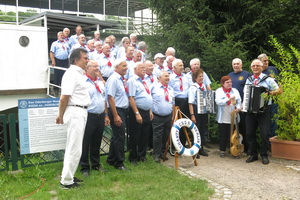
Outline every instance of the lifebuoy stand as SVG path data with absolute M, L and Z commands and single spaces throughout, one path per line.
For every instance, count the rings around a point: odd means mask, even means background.
M 179 119 L 183 118 L 182 116 L 182 112 L 181 112 L 179 107 L 177 106 L 175 106 L 175 110 L 173 118 L 172 124 Z M 167 160 L 166 159 L 167 152 L 169 148 L 170 144 L 171 131 L 170 133 L 166 144 L 165 153 L 164 151 L 163 161 Z M 184 133 L 186 137 L 188 144 L 191 149 L 192 145 L 192 144 L 188 135 L 188 131 L 187 133 L 186 127 L 182 127 L 184 131 Z M 180 154 L 176 152 L 175 153 L 175 168 L 178 169 L 178 158 Z M 194 165 L 197 166 L 197 160 L 195 158 L 196 155 L 192 156 L 192 157 L 194 161 Z

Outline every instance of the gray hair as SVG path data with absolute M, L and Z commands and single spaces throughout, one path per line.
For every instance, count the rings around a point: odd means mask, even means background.
M 258 65 L 262 66 L 263 66 L 263 65 L 262 61 L 258 59 L 254 59 L 251 63 L 251 67 L 252 66 L 254 62 L 259 62 L 260 64 Z
M 172 63 L 172 67 L 174 70 L 174 68 L 178 63 L 182 62 L 182 63 L 184 62 L 180 59 L 175 59 Z
M 172 47 L 168 47 L 166 51 L 172 53 L 173 56 L 175 56 L 176 50 Z
M 134 67 L 135 70 L 139 65 L 144 65 L 144 63 L 142 62 L 136 62 L 133 67 Z
M 201 63 L 199 58 L 192 58 L 194 59 L 190 60 L 190 66 L 196 62 L 199 62 L 200 65 Z
M 131 33 L 129 37 L 131 38 L 132 37 L 137 37 L 137 34 L 133 33 Z
M 95 60 L 89 60 L 87 64 L 87 68 L 92 67 L 95 63 L 98 67 L 99 66 L 97 61 Z
M 164 75 L 162 74 L 168 73 L 168 74 L 170 73 L 165 70 L 162 70 L 158 72 L 157 77 L 157 78 L 161 78 L 160 77 Z
M 166 58 L 167 63 L 172 57 L 174 58 L 174 56 L 168 56 Z
M 100 44 L 101 46 L 103 44 L 102 41 L 97 41 L 93 44 L 96 46 Z
M 257 58 L 257 59 L 262 60 L 262 58 L 268 58 L 268 56 L 264 53 L 260 54 Z
M 122 62 L 126 62 L 127 61 L 123 58 L 119 59 L 118 59 L 114 61 L 113 66 L 115 70 Z
M 145 50 L 147 47 L 146 43 L 144 41 L 140 41 L 137 46 L 138 49 L 141 50 Z
M 134 50 L 134 51 L 133 55 L 140 54 L 142 55 L 142 51 L 140 50 Z
M 236 58 L 232 60 L 232 64 L 236 62 L 240 63 L 241 64 L 242 64 L 242 60 L 240 58 Z

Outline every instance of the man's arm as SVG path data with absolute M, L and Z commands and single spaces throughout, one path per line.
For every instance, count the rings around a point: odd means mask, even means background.
M 108 95 L 108 100 L 109 106 L 113 116 L 114 122 L 114 124 L 118 127 L 120 127 L 122 123 L 122 119 L 121 118 L 118 114 L 116 109 L 114 97 L 110 95 Z
M 63 118 L 66 108 L 67 107 L 70 96 L 71 95 L 61 95 L 60 100 L 59 107 L 59 111 L 58 115 L 56 119 L 56 124 L 63 124 L 64 122 L 63 123 Z
M 52 64 L 50 65 L 55 66 L 56 64 L 54 54 L 53 52 L 50 52 L 50 57 Z
M 135 114 L 138 112 L 138 108 L 137 107 L 133 96 L 130 96 L 129 99 L 130 106 L 133 111 L 134 112 L 136 117 L 136 121 L 140 124 L 144 121 L 143 120 L 139 112 L 139 114 Z

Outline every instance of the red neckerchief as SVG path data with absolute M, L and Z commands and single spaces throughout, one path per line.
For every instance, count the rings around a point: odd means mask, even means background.
M 94 79 L 92 79 L 86 72 L 86 75 L 94 84 L 98 92 L 102 93 L 102 92 L 98 84 L 97 83 L 98 78 L 97 77 Z
M 160 67 L 159 65 L 159 69 L 162 70 L 165 68 L 161 65 Z
M 230 98 L 230 92 L 232 88 L 227 89 L 227 91 L 222 85 L 222 88 L 225 93 L 227 98 Z M 230 105 L 231 103 L 231 101 L 229 101 L 228 100 L 227 105 Z
M 177 73 L 173 70 L 174 73 L 179 77 L 180 83 L 180 91 L 183 91 L 183 82 L 181 76 L 182 75 Z
M 65 50 L 64 43 L 66 41 L 62 40 L 64 41 L 57 40 L 62 43 L 62 47 L 64 51 Z
M 142 82 L 144 86 L 147 93 L 150 94 L 150 91 L 148 87 L 146 81 L 145 83 L 144 77 L 140 78 L 142 79 Z
M 170 68 L 168 65 L 168 68 L 172 71 L 173 70 L 171 66 Z
M 100 41 L 100 39 L 95 39 L 94 37 L 94 41 Z
M 130 61 L 133 59 L 126 56 L 126 58 L 129 62 Z
M 97 51 L 100 55 L 102 53 L 101 49 L 99 52 L 97 49 Z
M 126 93 L 130 92 L 129 91 L 126 83 L 126 79 L 116 71 L 114 72 L 118 73 L 121 77 L 122 82 L 123 81 L 124 88 Z
M 93 52 L 95 50 L 91 50 L 88 46 L 87 48 L 88 48 L 90 52 Z
M 105 53 L 105 57 L 109 60 L 108 61 L 107 65 L 110 67 L 112 67 L 112 64 L 109 59 L 110 55 L 108 54 L 107 56 Z
M 201 91 L 204 91 L 203 83 L 198 83 L 199 86 Z
M 253 75 L 253 76 L 255 80 L 254 81 L 254 85 L 257 85 L 258 84 L 258 80 L 260 75 L 256 76 L 257 75 Z
M 168 103 L 169 101 L 169 93 L 167 87 L 168 89 L 168 85 L 163 85 L 164 89 L 165 99 Z
M 154 80 L 153 75 L 151 75 L 147 73 L 146 73 L 150 78 L 150 79 L 153 84 Z

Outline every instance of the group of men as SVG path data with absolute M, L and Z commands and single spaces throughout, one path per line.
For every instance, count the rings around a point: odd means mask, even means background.
M 57 67 L 68 68 L 69 64 L 68 61 L 70 54 L 74 49 L 79 48 L 83 48 L 87 50 L 89 59 L 97 61 L 100 68 L 101 74 L 106 82 L 107 79 L 113 72 L 112 66 L 115 61 L 120 50 L 119 46 L 115 45 L 116 41 L 116 37 L 113 35 L 106 37 L 104 41 L 100 39 L 101 35 L 99 31 L 95 31 L 92 39 L 86 41 L 86 37 L 83 33 L 82 27 L 78 25 L 75 30 L 75 34 L 69 37 L 71 31 L 67 28 L 65 28 L 61 31 L 57 33 L 57 40 L 52 43 L 50 50 L 50 55 L 51 65 Z M 132 48 L 121 57 L 129 60 L 133 60 L 134 53 L 139 60 L 145 61 L 146 57 L 145 53 L 147 49 L 147 44 L 143 41 L 137 43 L 137 35 L 133 33 L 130 36 L 130 47 Z M 64 70 L 54 69 L 54 84 L 60 87 L 62 77 L 64 73 Z
M 124 148 L 126 132 L 129 136 L 129 160 L 132 165 L 147 161 L 146 152 L 148 146 L 152 140 L 154 161 L 159 163 L 163 156 L 164 146 L 169 135 L 172 124 L 174 109 L 177 105 L 187 118 L 194 114 L 189 112 L 188 90 L 193 83 L 192 78 L 192 73 L 200 69 L 200 60 L 196 58 L 190 61 L 191 72 L 184 73 L 183 61 L 175 57 L 175 48 L 169 47 L 164 55 L 160 52 L 154 56 L 154 64 L 149 60 L 142 60 L 143 54 L 132 45 L 125 48 L 126 58 L 114 59 L 113 36 L 106 37 L 104 46 L 95 35 L 94 41 L 96 52 L 91 53 L 91 47 L 84 48 L 81 44 L 81 27 L 76 27 L 76 36 L 68 38 L 69 44 L 73 44 L 71 52 L 68 56 L 70 64 L 61 81 L 61 93 L 59 111 L 56 123 L 67 123 L 67 139 L 64 162 L 60 184 L 65 189 L 76 187 L 83 181 L 73 176 L 80 163 L 83 176 L 89 176 L 90 169 L 104 172 L 108 171 L 100 166 L 99 153 L 104 126 L 110 124 L 113 134 L 111 139 L 109 152 L 106 163 L 113 166 L 117 169 L 124 171 L 128 170 L 124 164 L 125 158 Z M 256 144 L 250 136 L 257 125 L 253 123 L 253 127 L 247 136 L 251 151 L 247 162 L 257 160 Z M 61 46 L 61 51 L 67 49 L 66 38 L 59 31 L 57 44 Z M 52 61 L 52 65 L 56 65 L 66 57 L 55 57 L 55 50 L 51 50 L 50 57 Z M 244 84 L 249 75 L 243 74 L 243 81 L 238 74 L 232 80 L 238 84 Z M 211 82 L 204 71 L 203 76 L 203 83 L 207 89 L 211 91 Z M 242 64 L 239 59 L 240 66 L 236 68 L 233 60 L 234 73 L 240 73 Z M 185 134 L 180 134 L 182 144 L 186 144 Z M 199 151 L 199 155 L 208 156 L 202 147 Z M 261 133 L 261 137 L 268 133 L 267 129 Z M 262 128 L 261 120 L 255 122 Z M 259 60 L 258 66 L 262 67 L 262 62 Z M 75 39 L 80 45 L 76 47 Z M 253 119 L 259 119 L 257 114 Z M 199 133 L 203 136 L 208 133 Z M 253 70 L 257 68 L 255 63 Z M 260 75 L 257 71 L 255 76 Z

